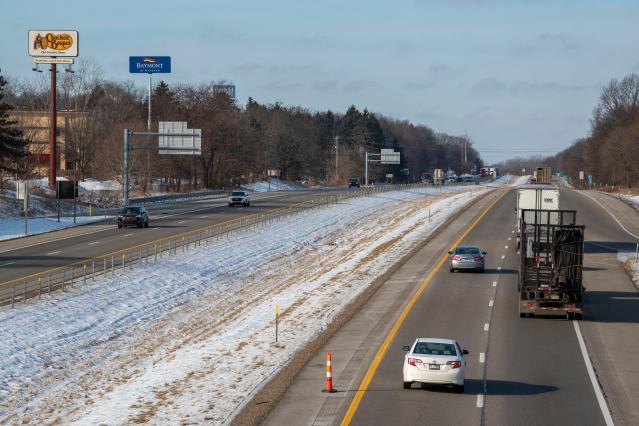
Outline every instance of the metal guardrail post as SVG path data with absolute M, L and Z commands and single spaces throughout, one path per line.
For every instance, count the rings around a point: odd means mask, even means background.
M 25 303 L 26 303 L 27 284 L 27 283 L 26 279 L 23 284 L 23 297 L 22 302 Z
M 49 272 L 48 285 L 48 294 L 52 293 L 51 292 L 52 277 L 51 272 Z
M 157 261 L 157 244 L 154 244 L 154 261 Z
M 114 257 L 112 254 L 111 259 L 111 272 L 113 276 L 114 273 Z
M 85 263 L 83 266 L 83 285 L 86 285 L 86 270 L 87 266 Z
M 93 259 L 92 262 L 92 280 L 95 281 L 95 259 Z
M 14 307 L 15 299 L 15 287 L 17 286 L 13 285 L 12 288 L 12 302 L 11 304 L 12 308 Z
M 64 293 L 65 287 L 65 269 L 62 269 L 62 290 Z

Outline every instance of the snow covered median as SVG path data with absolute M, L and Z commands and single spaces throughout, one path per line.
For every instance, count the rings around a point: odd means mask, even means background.
M 0 423 L 58 424 L 120 424 L 149 422 L 155 424 L 222 424 L 267 379 L 324 329 L 353 300 L 380 275 L 457 210 L 489 190 L 460 186 L 441 189 L 428 188 L 382 193 L 299 214 L 227 240 L 218 241 L 190 250 L 187 254 L 158 261 L 68 292 L 31 301 L 14 309 L 3 308 L 0 313 L 3 326 L 0 333 Z M 274 305 L 280 306 L 279 343 L 274 342 Z

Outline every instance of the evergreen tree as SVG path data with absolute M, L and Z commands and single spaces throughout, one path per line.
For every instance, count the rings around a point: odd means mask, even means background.
M 15 163 L 20 159 L 28 155 L 27 146 L 28 142 L 24 138 L 21 130 L 14 125 L 18 122 L 9 119 L 8 114 L 14 107 L 2 101 L 4 94 L 4 87 L 7 82 L 0 73 L 0 170 L 3 170 L 12 172 L 16 170 Z

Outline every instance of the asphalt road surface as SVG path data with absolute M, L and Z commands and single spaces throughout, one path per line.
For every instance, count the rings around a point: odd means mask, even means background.
M 249 215 L 292 205 L 335 192 L 335 189 L 317 190 L 307 190 L 260 193 L 252 194 L 251 207 L 228 207 L 227 198 L 215 198 L 180 202 L 161 205 L 150 205 L 146 207 L 149 212 L 149 228 L 141 228 L 133 227 L 118 229 L 116 219 L 112 218 L 108 220 L 30 237 L 0 242 L 0 286 L 5 282 L 57 267 L 96 257 L 130 247 L 164 238 Z
M 567 425 L 639 424 L 639 297 L 629 278 L 616 258 L 616 250 L 633 251 L 639 234 L 639 214 L 631 208 L 602 194 L 585 195 L 571 190 L 561 190 L 561 209 L 577 209 L 578 223 L 586 225 L 585 285 L 589 291 L 584 304 L 584 319 L 577 322 L 555 317 L 520 318 L 518 314 L 517 274 L 519 259 L 515 247 L 515 190 L 504 196 L 463 239 L 462 243 L 479 245 L 488 253 L 485 273 L 450 273 L 446 262 L 433 275 L 399 327 L 386 352 L 379 350 L 413 292 L 394 290 L 384 285 L 356 317 L 331 339 L 304 369 L 264 423 L 271 425 L 282 421 L 287 412 L 295 414 L 300 424 L 407 425 L 443 424 L 486 425 Z M 468 351 L 465 394 L 461 395 L 445 387 L 402 389 L 403 345 L 410 345 L 416 337 L 454 338 Z M 412 259 L 388 281 L 398 288 L 413 276 L 412 291 L 419 286 L 445 251 L 446 243 L 435 242 L 417 255 L 431 264 L 422 270 Z M 318 393 L 322 386 L 322 359 L 325 351 L 334 351 L 334 381 L 339 392 L 329 395 Z M 447 235 L 447 245 L 452 244 L 462 232 L 458 230 Z

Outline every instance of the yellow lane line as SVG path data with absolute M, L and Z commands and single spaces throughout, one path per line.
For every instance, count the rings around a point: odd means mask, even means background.
M 353 399 L 341 422 L 340 426 L 348 426 L 357 410 L 365 393 L 367 390 L 380 364 L 399 329 L 417 301 L 434 276 L 447 259 L 449 254 L 445 253 L 436 265 L 426 277 L 403 310 L 382 344 L 378 350 Z M 448 251 L 452 249 L 462 242 L 462 241 L 494 206 L 498 202 L 509 192 L 505 190 L 501 195 L 496 198 L 467 229 L 461 235 L 453 244 Z

